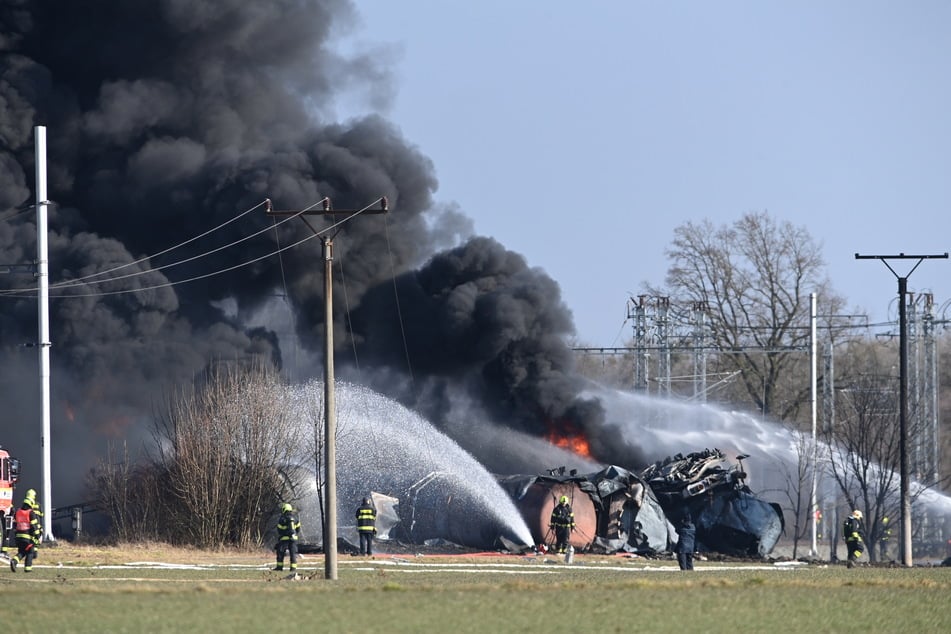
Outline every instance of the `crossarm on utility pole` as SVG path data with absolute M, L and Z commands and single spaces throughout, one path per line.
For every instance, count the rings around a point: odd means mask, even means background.
M 337 580 L 337 537 L 336 453 L 335 449 L 336 417 L 334 380 L 333 331 L 333 311 L 332 296 L 333 290 L 332 271 L 334 235 L 322 235 L 324 267 L 325 316 L 324 321 L 325 348 L 324 441 L 324 476 L 326 510 L 324 516 L 323 546 L 325 555 L 325 579 Z M 316 214 L 343 218 L 322 231 L 325 233 L 361 214 L 384 214 L 388 212 L 388 201 L 386 197 L 381 197 L 363 209 L 355 210 L 333 210 L 331 200 L 326 197 L 318 203 L 320 207 L 294 211 L 274 211 L 270 198 L 266 200 L 266 216 L 299 216 L 316 235 L 322 234 L 303 217 Z M 318 436 L 315 429 L 315 441 Z M 319 455 L 315 449 L 315 457 Z
M 333 208 L 331 199 L 327 196 L 317 203 L 321 206 L 302 210 L 275 210 L 270 199 L 265 200 L 265 215 L 270 216 L 293 216 L 298 215 L 302 216 L 313 215 L 332 216 L 346 220 L 353 216 L 365 214 L 384 214 L 389 212 L 388 199 L 384 195 L 363 209 L 337 209 Z M 374 208 L 377 204 L 380 208 Z
M 907 281 L 909 277 L 924 259 L 948 259 L 949 253 L 922 255 L 908 255 L 901 253 L 894 255 L 861 255 L 855 252 L 855 259 L 879 259 L 891 271 L 898 281 L 899 310 L 899 364 L 900 382 L 899 399 L 900 414 L 899 418 L 900 470 L 901 539 L 900 549 L 903 567 L 913 567 L 912 544 L 912 526 L 910 484 L 910 470 L 908 450 L 907 397 L 908 390 L 906 305 Z M 886 260 L 913 259 L 918 261 L 905 276 L 899 276 Z

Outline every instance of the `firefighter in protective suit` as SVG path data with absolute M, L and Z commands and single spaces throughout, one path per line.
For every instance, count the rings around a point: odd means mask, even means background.
M 24 503 L 29 504 L 34 512 L 38 517 L 42 517 L 43 513 L 40 511 L 40 507 L 36 499 L 36 491 L 33 489 L 28 489 L 25 495 Z
M 42 538 L 42 526 L 38 519 L 41 514 L 38 510 L 38 505 L 35 499 L 36 492 L 30 488 L 21 506 L 14 515 L 14 531 L 18 552 L 10 561 L 11 571 L 16 572 L 18 564 L 23 561 L 23 572 L 32 572 L 32 563 L 37 554 L 37 547 Z
M 856 562 L 864 552 L 865 532 L 862 521 L 863 515 L 861 511 L 857 509 L 843 522 L 843 536 L 845 540 L 848 553 L 847 568 L 853 568 Z
M 567 496 L 563 495 L 559 499 L 559 503 L 553 509 L 550 519 L 550 530 L 553 531 L 555 538 L 555 548 L 558 553 L 565 553 L 570 537 L 570 532 L 575 529 L 574 515 Z
M 360 555 L 373 556 L 373 539 L 376 533 L 376 512 L 370 497 L 364 497 L 362 503 L 357 509 L 355 515 L 359 535 L 360 549 Z
M 891 528 L 889 523 L 890 519 L 886 516 L 883 516 L 881 520 L 881 528 L 879 544 L 879 561 L 883 562 L 887 560 L 889 542 L 892 534 Z
M 290 560 L 290 571 L 296 571 L 298 564 L 298 541 L 301 524 L 291 504 L 285 503 L 281 507 L 282 512 L 277 524 L 278 542 L 275 548 L 276 552 L 276 562 L 275 571 L 282 571 L 285 555 L 289 552 Z
M 36 491 L 33 489 L 28 489 L 25 495 L 24 503 L 29 504 L 37 518 L 42 518 L 43 514 L 40 510 L 39 504 L 36 501 Z M 13 549 L 15 541 L 15 528 L 11 522 L 10 532 L 3 536 L 4 545 L 3 546 L 3 552 L 5 553 Z M 15 511 L 11 510 L 10 515 L 12 519 L 15 515 Z

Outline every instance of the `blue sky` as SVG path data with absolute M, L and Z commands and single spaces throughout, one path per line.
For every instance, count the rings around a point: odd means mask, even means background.
M 951 3 L 943 1 L 889 2 L 773 2 L 511 1 L 363 0 L 357 3 L 361 22 L 348 40 L 353 46 L 378 48 L 394 77 L 389 103 L 368 105 L 395 123 L 433 161 L 440 184 L 437 200 L 457 203 L 482 235 L 492 236 L 558 281 L 583 343 L 598 346 L 622 345 L 632 334 L 625 322 L 627 298 L 646 282 L 662 284 L 674 228 L 688 221 L 735 222 L 744 212 L 767 210 L 776 218 L 806 227 L 822 246 L 834 288 L 877 321 L 896 315 L 897 280 L 880 261 L 855 261 L 854 254 L 943 253 L 951 249 Z M 942 313 L 951 299 L 951 260 L 928 260 L 909 276 L 909 290 L 933 293 Z M 897 273 L 908 274 L 914 261 L 893 262 Z M 359 107 L 350 103 L 339 115 L 358 114 Z

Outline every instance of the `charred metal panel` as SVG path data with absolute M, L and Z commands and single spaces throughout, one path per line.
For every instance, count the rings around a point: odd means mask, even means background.
M 618 550 L 642 553 L 663 552 L 668 549 L 673 531 L 660 504 L 648 485 L 637 474 L 612 465 L 597 473 L 586 476 L 595 486 L 601 499 L 602 511 L 599 518 L 599 549 L 609 553 Z

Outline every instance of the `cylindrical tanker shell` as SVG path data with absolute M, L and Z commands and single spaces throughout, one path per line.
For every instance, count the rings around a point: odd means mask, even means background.
M 588 495 L 579 488 L 576 483 L 539 480 L 529 486 L 523 497 L 514 502 L 529 528 L 536 544 L 554 544 L 554 535 L 550 528 L 551 513 L 562 495 L 567 497 L 574 513 L 575 529 L 571 534 L 569 543 L 577 549 L 582 550 L 588 547 L 596 537 L 597 517 L 595 505 Z

